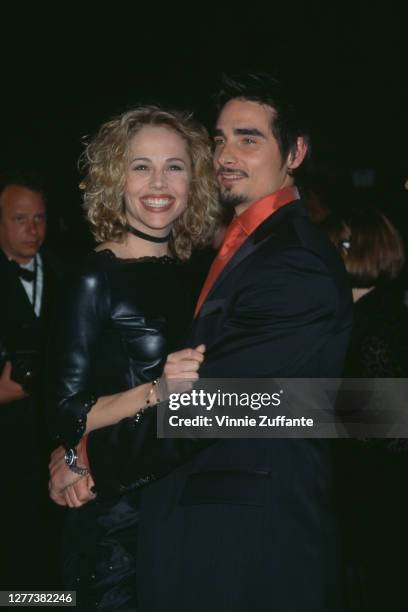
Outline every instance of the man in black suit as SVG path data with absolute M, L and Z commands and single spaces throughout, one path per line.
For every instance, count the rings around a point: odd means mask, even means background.
M 341 610 L 340 567 L 341 559 L 337 525 L 333 505 L 331 449 L 327 440 L 296 439 L 156 440 L 154 412 L 146 411 L 135 428 L 131 419 L 89 435 L 87 443 L 88 465 L 95 480 L 98 497 L 169 474 L 143 490 L 139 544 L 140 566 L 140 610 L 148 612 L 168 611 L 301 612 L 333 612 Z M 186 346 L 206 345 L 205 357 L 199 376 L 211 378 L 340 377 L 351 328 L 351 297 L 344 268 L 337 253 L 308 218 L 292 176 L 307 154 L 308 139 L 295 111 L 278 83 L 260 75 L 241 82 L 228 81 L 220 97 L 220 111 L 215 130 L 215 164 L 222 202 L 236 211 L 202 291 Z M 52 484 L 56 495 L 69 480 L 69 473 L 61 467 Z M 186 365 L 169 362 L 164 372 L 172 377 Z M 78 462 L 86 463 L 85 443 L 78 446 Z M 87 501 L 86 492 L 81 491 L 77 484 L 80 500 Z M 201 359 L 192 352 L 192 361 Z
M 46 216 L 45 199 L 39 179 L 32 173 L 16 174 L 1 177 L 0 190 L 0 281 L 2 289 L 0 304 L 0 435 L 1 481 L 4 504 L 2 510 L 1 581 L 5 588 L 44 588 L 49 576 L 44 567 L 48 560 L 49 553 L 45 551 L 47 534 L 50 530 L 46 489 L 46 434 L 40 414 L 41 406 L 39 397 L 41 369 L 48 318 L 56 282 L 55 266 L 44 253 L 40 253 L 46 231 Z

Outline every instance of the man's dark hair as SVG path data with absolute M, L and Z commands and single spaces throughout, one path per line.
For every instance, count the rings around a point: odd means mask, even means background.
M 273 117 L 271 127 L 272 132 L 278 143 L 282 159 L 286 159 L 290 153 L 296 153 L 297 138 L 302 136 L 309 146 L 309 134 L 304 121 L 294 103 L 289 93 L 279 81 L 267 73 L 254 73 L 243 76 L 235 77 L 223 75 L 221 88 L 216 98 L 218 113 L 230 100 L 239 99 L 256 102 L 271 107 L 273 111 Z
M 42 195 L 44 203 L 46 199 L 45 194 L 46 188 L 44 179 L 37 171 L 31 170 L 13 170 L 0 173 L 0 197 L 7 186 L 14 185 L 25 188 Z

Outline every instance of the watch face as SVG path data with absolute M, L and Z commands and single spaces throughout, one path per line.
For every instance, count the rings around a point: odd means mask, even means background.
M 67 449 L 65 455 L 65 461 L 68 466 L 71 466 L 75 464 L 77 457 L 75 451 L 75 449 L 71 448 L 69 449 Z

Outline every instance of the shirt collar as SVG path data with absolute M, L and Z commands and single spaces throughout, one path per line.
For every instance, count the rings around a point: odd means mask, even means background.
M 37 257 L 33 257 L 28 263 L 24 264 L 20 264 L 20 267 L 33 271 L 35 266 L 35 258 Z
M 239 224 L 243 230 L 248 236 L 254 232 L 261 223 L 280 208 L 285 205 L 300 198 L 298 189 L 294 186 L 287 186 L 253 203 L 240 215 L 235 217 L 233 224 Z
M 35 260 L 37 257 L 37 255 L 33 257 L 28 263 L 22 264 L 19 263 L 11 257 L 9 257 L 7 256 L 8 261 L 13 261 L 19 266 L 24 269 L 30 270 L 30 271 L 34 270 Z

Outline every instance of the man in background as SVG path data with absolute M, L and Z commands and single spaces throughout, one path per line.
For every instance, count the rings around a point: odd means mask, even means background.
M 55 515 L 48 503 L 46 487 L 47 469 L 47 436 L 42 414 L 42 379 L 47 330 L 59 272 L 58 266 L 41 250 L 46 234 L 46 209 L 44 192 L 39 178 L 31 173 L 14 173 L 0 178 L 0 284 L 1 290 L 0 311 L 0 447 L 2 503 L 1 538 L 1 583 L 3 588 L 46 588 L 52 581 L 49 565 L 53 562 L 50 542 L 54 532 L 52 522 Z

